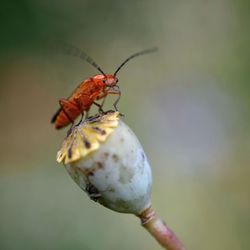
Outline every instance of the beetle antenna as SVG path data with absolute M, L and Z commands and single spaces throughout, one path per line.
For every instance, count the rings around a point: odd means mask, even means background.
M 87 62 L 97 69 L 100 72 L 105 76 L 107 75 L 104 72 L 93 59 L 80 49 L 68 43 L 61 43 L 63 52 L 69 55 L 78 57 L 83 60 Z
M 147 49 L 133 54 L 124 61 L 117 69 L 114 74 L 115 77 L 117 74 L 124 65 L 129 61 L 135 57 L 146 54 L 154 52 L 158 50 L 158 48 L 154 47 L 153 48 Z
M 104 72 L 97 64 L 92 58 L 82 51 L 81 50 L 80 58 L 86 61 L 94 67 L 105 76 L 107 75 L 104 73 Z

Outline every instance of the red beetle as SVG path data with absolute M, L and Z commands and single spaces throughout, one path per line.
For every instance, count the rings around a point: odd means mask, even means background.
M 87 79 L 79 84 L 79 85 L 67 99 L 60 99 L 59 102 L 60 106 L 59 110 L 55 113 L 51 120 L 51 123 L 55 123 L 56 130 L 64 127 L 71 123 L 73 124 L 75 119 L 81 114 L 84 115 L 85 111 L 86 117 L 89 110 L 93 104 L 99 107 L 99 112 L 103 112 L 102 108 L 104 101 L 105 97 L 109 94 L 114 94 L 119 95 L 113 105 L 116 111 L 117 109 L 117 104 L 120 98 L 121 93 L 117 84 L 118 80 L 116 76 L 119 71 L 128 61 L 137 56 L 153 52 L 157 49 L 155 48 L 151 48 L 134 54 L 127 58 L 117 69 L 114 74 L 105 74 L 101 68 L 88 56 L 84 53 L 82 51 L 80 57 L 85 60 L 97 69 L 101 74 L 96 75 Z M 103 99 L 102 105 L 95 101 L 101 100 L 99 99 Z

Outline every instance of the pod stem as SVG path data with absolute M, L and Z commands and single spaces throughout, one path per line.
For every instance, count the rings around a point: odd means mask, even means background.
M 136 215 L 140 218 L 142 226 L 167 250 L 185 250 L 185 248 L 177 237 L 171 229 L 167 227 L 167 225 L 158 217 L 153 209 L 153 208 L 150 207 L 146 209 L 141 213 L 142 214 Z

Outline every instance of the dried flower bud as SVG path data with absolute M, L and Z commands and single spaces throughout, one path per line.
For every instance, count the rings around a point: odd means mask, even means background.
M 98 202 L 106 207 L 118 212 L 134 214 L 140 218 L 142 225 L 165 249 L 172 250 L 185 250 L 185 248 L 172 231 L 156 214 L 151 205 L 150 199 L 152 179 L 151 173 L 151 169 L 144 152 L 136 136 L 126 124 L 120 120 L 119 112 L 108 112 L 110 113 L 95 116 L 86 120 L 72 129 L 64 141 L 61 149 L 58 153 L 57 158 L 57 162 L 63 162 L 68 172 L 74 180 L 89 196 L 93 200 Z
M 132 213 L 137 215 L 151 206 L 150 198 L 152 179 L 150 166 L 146 156 L 136 136 L 126 124 L 120 120 L 119 112 L 111 112 L 87 120 L 74 128 L 65 140 L 61 150 L 58 153 L 57 161 L 64 163 L 68 172 L 77 184 L 85 191 L 86 191 L 91 199 L 115 211 L 126 213 Z

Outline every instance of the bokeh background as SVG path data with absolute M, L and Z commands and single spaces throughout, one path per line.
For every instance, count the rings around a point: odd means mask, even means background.
M 58 99 L 69 95 L 78 83 L 97 72 L 93 67 L 78 58 L 65 55 L 49 45 L 51 41 L 68 42 L 82 49 L 94 58 L 106 72 L 113 73 L 118 65 L 130 54 L 157 45 L 160 52 L 133 59 L 119 74 L 119 83 L 122 90 L 122 98 L 119 104 L 120 111 L 125 114 L 124 120 L 135 132 L 143 145 L 152 166 L 154 178 L 152 201 L 157 212 L 178 235 L 189 249 L 195 250 L 250 249 L 250 200 L 249 196 L 250 158 L 250 67 L 249 1 L 212 0 L 208 1 L 193 0 L 189 1 L 110 1 L 78 1 L 18 0 L 1 2 L 0 13 L 1 38 L 0 43 L 0 104 L 1 120 L 0 155 L 1 159 L 0 170 L 0 250 L 23 249 L 58 249 L 62 250 L 131 249 L 142 250 L 161 249 L 140 225 L 138 219 L 131 215 L 119 214 L 108 210 L 91 201 L 70 178 L 63 167 L 56 163 L 55 157 L 67 130 L 56 131 L 50 123 L 50 118 L 58 107 Z M 107 108 L 113 101 L 111 96 Z

